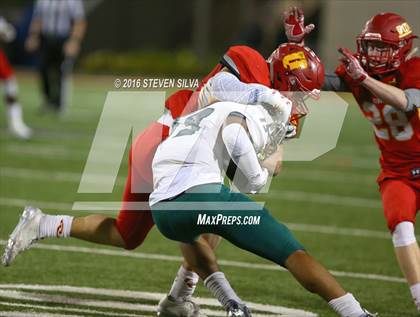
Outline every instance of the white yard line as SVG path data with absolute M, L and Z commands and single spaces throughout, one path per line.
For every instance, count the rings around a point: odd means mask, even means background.
M 356 207 L 378 209 L 382 208 L 381 201 L 377 199 L 347 196 L 330 194 L 316 193 L 297 191 L 292 191 L 286 190 L 284 191 L 272 190 L 267 194 L 271 197 L 292 201 L 302 201 L 310 203 L 317 203 L 334 205 L 339 206 L 343 206 Z
M 3 148 L 7 153 L 17 155 L 30 155 L 40 157 L 47 159 L 56 159 L 80 161 L 86 160 L 90 149 L 87 147 L 83 149 L 81 148 L 75 149 L 69 146 L 69 147 L 44 144 L 31 145 L 27 144 L 23 145 L 15 143 L 11 143 Z M 346 169 L 346 168 L 359 169 L 363 171 L 370 170 L 375 172 L 379 170 L 379 166 L 378 159 L 361 157 L 362 156 L 351 155 L 347 156 L 334 153 L 328 160 L 316 160 L 311 163 L 315 167 L 336 167 Z
M 4 311 L 0 311 L 0 316 L 3 317 L 39 317 L 39 313 L 35 312 L 18 312 Z M 78 315 L 60 314 L 56 314 L 44 313 L 43 312 L 42 317 L 83 317 L 83 315 Z
M 52 202 L 38 201 L 27 199 L 16 198 L 4 197 L 0 197 L 0 205 L 5 206 L 18 207 L 23 209 L 23 207 L 28 205 L 37 207 L 42 208 L 48 210 L 54 210 L 52 211 L 58 210 L 71 211 L 72 205 L 73 204 L 68 203 Z
M 112 313 L 108 312 L 88 309 L 81 309 L 64 307 L 48 306 L 29 304 L 24 304 L 8 302 L 1 302 L 0 300 L 0 305 L 13 307 L 24 308 L 30 308 L 31 310 L 35 309 L 40 310 L 45 310 L 49 311 L 58 309 L 63 312 L 82 313 L 83 315 L 88 314 L 98 314 L 108 316 L 134 317 L 151 317 L 149 316 L 144 316 L 136 314 L 132 314 L 112 312 Z
M 0 167 L 0 177 L 7 177 L 16 179 L 17 178 L 34 181 L 46 181 L 50 182 L 53 181 L 75 183 L 77 184 L 81 181 L 82 173 L 73 172 L 53 171 L 30 169 L 22 168 L 8 167 L 2 166 L 4 167 Z M 117 185 L 121 186 L 125 184 L 125 178 L 119 176 L 116 181 Z M 102 183 L 104 179 L 108 179 L 107 175 L 97 175 L 97 182 Z
M 288 226 L 291 230 L 296 231 L 317 233 L 335 235 L 358 237 L 374 238 L 379 239 L 391 240 L 391 236 L 388 232 L 376 230 L 363 229 L 357 228 L 346 228 L 333 226 L 321 225 L 308 224 L 300 223 L 292 223 L 288 222 L 283 224 Z
M 114 249 L 100 248 L 90 248 L 86 247 L 70 246 L 47 244 L 35 244 L 33 248 L 44 250 L 66 252 L 72 252 L 88 254 L 93 254 L 109 256 L 116 256 L 150 260 L 155 260 L 173 262 L 181 262 L 183 257 L 170 255 L 146 253 L 123 251 L 119 251 Z M 341 271 L 329 271 L 336 276 L 371 280 L 401 283 L 405 283 L 405 279 L 403 278 L 383 275 Z M 255 263 L 225 260 L 219 259 L 218 263 L 224 266 L 263 270 L 271 271 L 276 270 L 284 270 L 280 266 L 271 264 Z M 6 241 L 0 239 L 0 244 L 6 245 Z
M 356 173 L 351 174 L 343 172 L 337 172 L 322 170 L 304 170 L 288 169 L 281 175 L 281 179 L 301 180 L 331 183 L 362 184 L 369 185 L 376 188 L 375 180 L 377 175 L 376 174 Z M 82 172 L 55 171 L 39 169 L 34 169 L 6 166 L 2 166 L 0 169 L 0 177 L 19 178 L 33 180 L 62 181 L 62 182 L 79 183 L 82 176 Z M 116 182 L 120 185 L 125 185 L 125 177 L 119 177 Z
M 144 312 L 156 312 L 156 306 L 148 304 L 138 304 L 121 301 L 100 300 L 81 298 L 68 297 L 61 295 L 51 295 L 43 293 L 24 292 L 20 290 L 52 291 L 88 295 L 102 295 L 121 298 L 140 299 L 152 300 L 157 303 L 166 294 L 156 293 L 142 292 L 118 290 L 68 286 L 11 284 L 0 284 L 0 297 L 17 300 L 57 303 L 69 305 L 78 305 L 91 307 L 137 311 Z M 315 317 L 318 315 L 306 311 L 278 306 L 268 305 L 249 302 L 248 306 L 255 311 L 254 316 L 259 317 L 272 317 L 279 315 L 286 317 Z M 216 310 L 205 308 L 201 311 L 210 316 L 224 317 L 226 313 L 221 308 L 219 303 L 215 299 L 209 298 L 197 298 L 197 303 L 204 306 L 216 307 Z M 124 316 L 121 314 L 115 314 L 115 316 Z

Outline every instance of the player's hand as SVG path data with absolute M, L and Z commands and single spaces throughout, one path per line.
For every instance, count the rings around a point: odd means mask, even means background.
M 281 145 L 277 145 L 277 147 L 267 156 L 264 159 L 261 163 L 261 167 L 265 168 L 268 172 L 270 175 L 277 176 L 279 173 L 281 168 L 283 157 L 283 146 Z
M 78 40 L 70 39 L 66 41 L 64 45 L 64 53 L 66 57 L 75 57 L 78 53 L 80 49 L 80 44 Z
M 40 44 L 39 36 L 34 34 L 32 34 L 26 39 L 25 44 L 25 50 L 26 48 L 27 52 L 32 53 L 36 51 L 39 48 Z
M 274 89 L 267 89 L 261 93 L 260 100 L 263 103 L 271 105 L 276 111 L 276 116 L 279 122 L 286 124 L 290 117 L 292 109 L 292 102 L 278 91 Z
M 304 46 L 304 38 L 315 28 L 315 24 L 310 24 L 306 26 L 304 24 L 304 16 L 303 11 L 299 8 L 295 7 L 291 7 L 286 11 L 284 13 L 284 24 L 285 32 L 289 42 L 296 43 Z
M 368 76 L 367 72 L 364 70 L 359 61 L 354 55 L 351 51 L 346 48 L 339 48 L 338 51 L 344 56 L 339 60 L 345 65 L 345 69 L 348 75 L 355 81 L 359 83 L 362 83 Z

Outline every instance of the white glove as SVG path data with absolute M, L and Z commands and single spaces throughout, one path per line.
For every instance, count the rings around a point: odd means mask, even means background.
M 289 121 L 292 109 L 292 102 L 278 91 L 273 89 L 267 89 L 260 91 L 259 98 L 259 102 L 264 105 L 265 104 L 271 105 L 278 113 L 279 121 L 285 124 Z

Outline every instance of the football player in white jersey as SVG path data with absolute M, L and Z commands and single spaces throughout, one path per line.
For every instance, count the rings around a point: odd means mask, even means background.
M 281 110 L 268 106 L 251 106 L 230 102 L 218 102 L 217 75 L 207 88 L 205 100 L 217 100 L 213 104 L 176 121 L 169 137 L 158 147 L 153 162 L 154 189 L 149 200 L 154 221 L 161 233 L 168 238 L 180 242 L 184 257 L 227 311 L 229 316 L 251 316 L 249 310 L 236 294 L 218 267 L 214 253 L 207 241 L 201 238 L 201 234 L 215 234 L 224 238 L 240 248 L 244 249 L 287 268 L 306 289 L 319 295 L 342 317 L 361 317 L 374 316 L 362 308 L 358 301 L 343 289 L 329 272 L 305 252 L 304 248 L 293 236 L 287 228 L 272 217 L 266 209 L 255 203 L 244 194 L 233 192 L 223 184 L 224 153 L 228 154 L 247 181 L 243 190 L 253 193 L 258 192 L 267 182 L 269 175 L 278 175 L 281 164 L 282 150 L 280 144 L 285 136 L 286 128 L 292 108 L 292 102 L 284 98 Z M 305 56 L 310 53 L 302 48 L 300 52 Z M 264 158 L 259 160 L 257 153 L 262 153 Z M 248 219 L 259 219 L 252 224 Z

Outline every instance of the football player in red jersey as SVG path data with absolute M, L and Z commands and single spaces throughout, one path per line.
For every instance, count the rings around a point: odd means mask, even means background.
M 418 108 L 420 104 L 420 58 L 414 56 L 413 41 L 416 37 L 404 18 L 394 13 L 381 13 L 372 17 L 366 24 L 362 32 L 357 38 L 357 53 L 353 54 L 345 47 L 338 50 L 343 56 L 334 74 L 327 74 L 323 90 L 350 91 L 354 96 L 363 114 L 373 125 L 376 141 L 381 152 L 380 162 L 381 171 L 377 180 L 381 193 L 385 218 L 391 233 L 397 259 L 409 285 L 411 293 L 417 308 L 420 312 L 420 252 L 414 230 L 416 215 L 420 207 L 420 113 Z M 290 41 L 297 43 L 302 42 L 305 35 L 303 20 L 303 13 L 291 8 L 285 15 L 285 23 L 289 25 L 289 30 L 294 28 L 295 34 L 287 34 Z
M 2 48 L 0 48 L 0 81 L 4 82 L 5 99 L 5 103 L 7 107 L 8 123 L 8 128 L 11 134 L 20 139 L 29 139 L 32 133 L 31 129 L 24 123 L 21 105 L 18 100 L 18 85 L 12 68 Z M 0 42 L 11 42 L 15 37 L 15 30 L 13 26 L 0 16 Z

